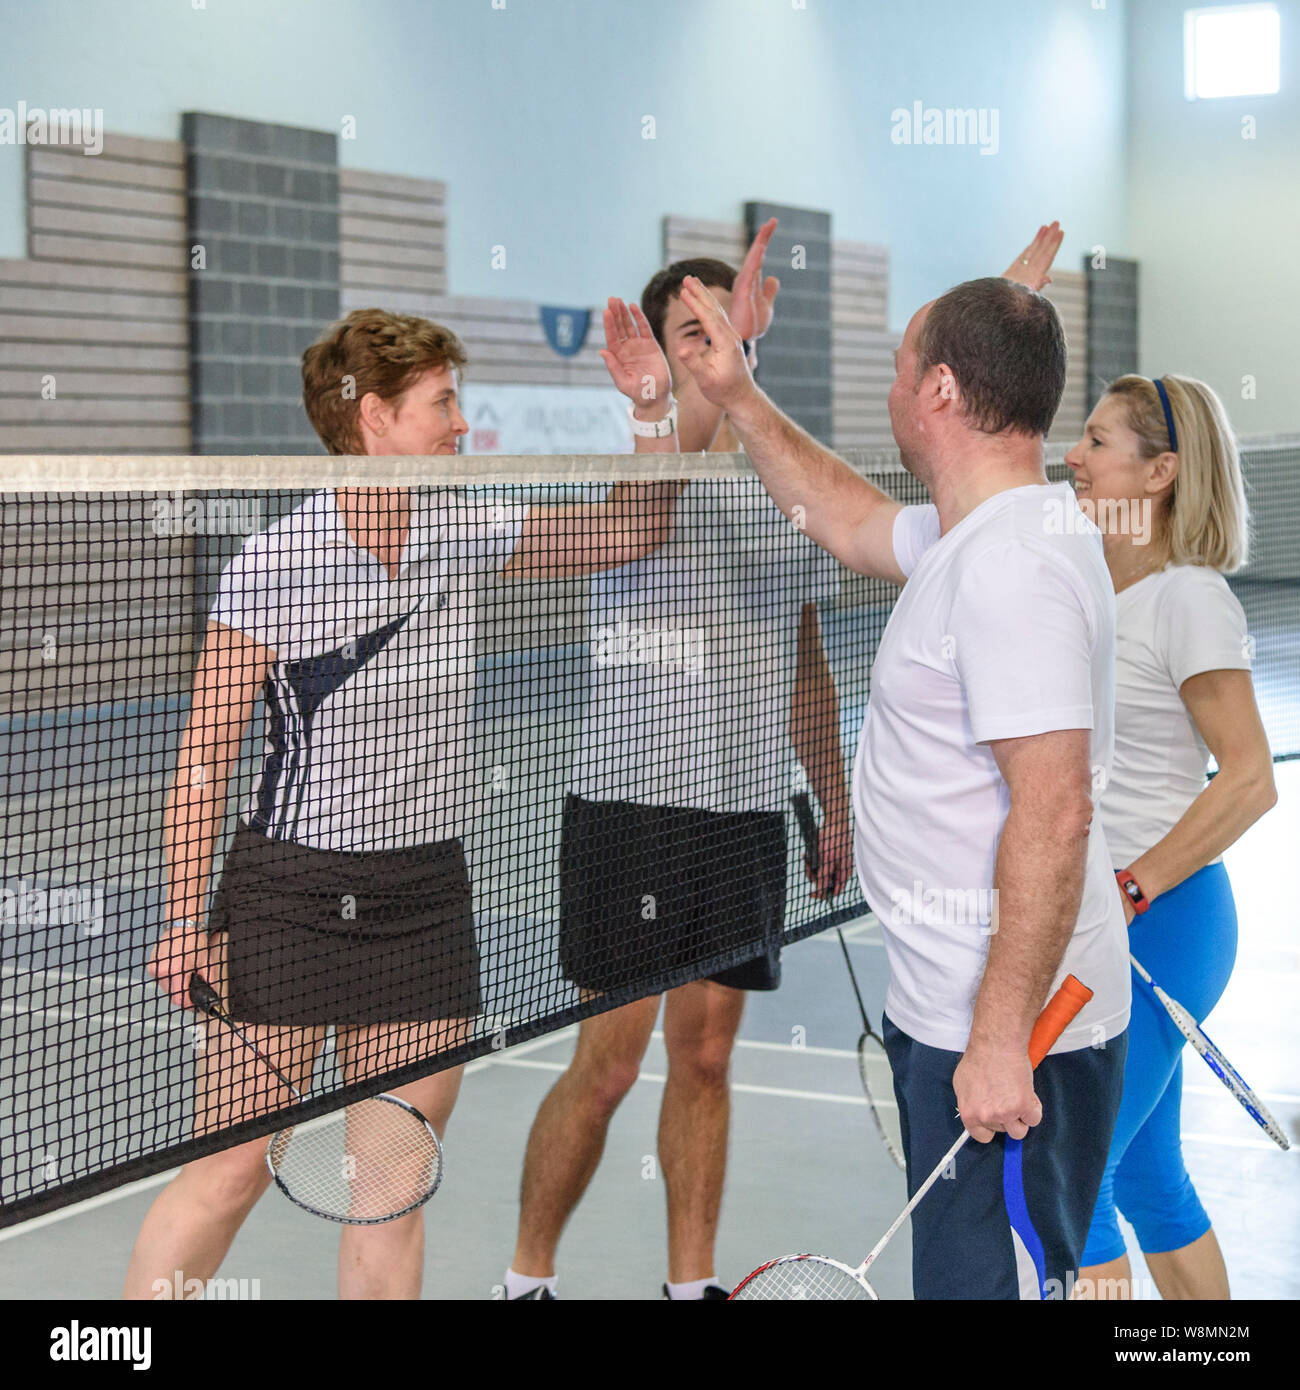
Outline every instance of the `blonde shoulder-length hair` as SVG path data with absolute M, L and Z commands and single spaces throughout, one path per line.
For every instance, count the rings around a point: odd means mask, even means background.
M 1237 442 L 1221 400 L 1209 386 L 1197 379 L 1168 375 L 1162 377 L 1177 433 L 1179 469 L 1169 497 L 1164 519 L 1174 564 L 1204 564 L 1224 573 L 1233 573 L 1247 562 L 1249 547 L 1249 513 Z M 1152 458 L 1170 450 L 1170 438 L 1161 401 L 1153 381 L 1139 375 L 1124 375 L 1110 384 L 1106 394 L 1121 398 L 1126 406 L 1129 426 L 1137 436 L 1143 458 Z

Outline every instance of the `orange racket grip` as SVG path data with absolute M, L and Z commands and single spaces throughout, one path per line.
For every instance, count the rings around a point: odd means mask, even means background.
M 1046 1006 L 1034 1025 L 1029 1044 L 1029 1057 L 1034 1068 L 1038 1066 L 1064 1031 L 1093 996 L 1093 991 L 1071 974 L 1067 976 Z

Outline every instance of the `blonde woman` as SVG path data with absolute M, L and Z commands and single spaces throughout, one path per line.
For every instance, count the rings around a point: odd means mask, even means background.
M 1067 456 L 1080 505 L 1098 521 L 1117 598 L 1115 762 L 1099 810 L 1129 928 L 1131 952 L 1165 988 L 1202 1020 L 1224 992 L 1235 956 L 1238 920 L 1222 855 L 1276 800 L 1270 751 L 1253 694 L 1245 613 L 1224 579 L 1247 558 L 1248 514 L 1236 443 L 1222 404 L 1208 386 L 1191 378 L 1126 376 L 1115 381 L 1089 417 L 1084 438 Z M 1180 1139 L 1183 1038 L 1150 993 L 1135 985 L 1122 1104 L 1081 1265 L 1078 1296 L 1130 1295 L 1132 1276 L 1116 1211 L 1132 1223 L 1152 1276 L 1165 1299 L 1221 1299 L 1230 1296 L 1221 1249 L 1183 1163 Z M 1207 755 L 1213 754 L 1219 773 L 1207 784 Z

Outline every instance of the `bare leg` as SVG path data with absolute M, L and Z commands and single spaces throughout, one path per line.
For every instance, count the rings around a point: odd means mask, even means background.
M 420 1298 L 424 1258 L 424 1207 L 395 1220 L 374 1226 L 343 1225 L 340 1240 L 338 1275 L 341 1300 L 412 1300 Z M 375 1070 L 389 1070 L 461 1042 L 466 1027 L 458 1021 L 449 1023 L 392 1025 L 363 1030 L 340 1030 L 340 1057 L 349 1082 Z M 461 1084 L 463 1068 L 457 1067 L 396 1088 L 390 1092 L 412 1103 L 429 1121 L 442 1140 Z
M 190 1163 L 163 1189 L 148 1211 L 135 1243 L 125 1280 L 124 1299 L 147 1300 L 184 1297 L 184 1284 L 192 1280 L 207 1281 L 216 1273 L 242 1223 L 271 1180 L 265 1164 L 266 1140 L 257 1140 Z M 175 1288 L 177 1271 L 181 1276 L 181 1288 Z
M 667 997 L 664 1027 L 669 1066 L 659 1128 L 659 1152 L 668 1196 L 669 1282 L 680 1283 L 708 1278 L 714 1274 L 715 1242 L 725 1176 L 730 1108 L 729 1085 L 730 1059 L 744 1007 L 744 992 L 706 980 L 675 988 Z
M 1078 1282 L 1071 1296 L 1078 1300 L 1129 1300 L 1132 1296 L 1132 1270 L 1127 1254 L 1100 1265 L 1081 1267 Z
M 519 1234 L 512 1265 L 516 1272 L 540 1279 L 553 1276 L 555 1254 L 564 1225 L 580 1200 L 601 1159 L 610 1118 L 635 1081 L 661 1002 L 656 996 L 583 1021 L 573 1061 L 543 1101 L 529 1136 L 522 1182 Z
M 1163 1300 L 1227 1300 L 1231 1297 L 1225 1263 L 1216 1237 L 1212 1229 L 1188 1245 L 1169 1252 L 1152 1253 L 1144 1252 L 1144 1257 Z
M 256 1140 L 192 1162 L 159 1194 L 143 1221 L 128 1267 L 124 1291 L 127 1300 L 168 1297 L 179 1271 L 183 1281 L 212 1278 L 240 1227 L 270 1180 L 265 1164 L 266 1140 Z M 199 1036 L 204 1040 L 196 1062 L 196 1135 L 205 1134 L 291 1103 L 292 1096 L 223 1023 L 208 1021 Z M 295 1085 L 302 1087 L 323 1037 L 323 1029 L 249 1027 L 243 1030 Z M 183 1286 L 169 1296 L 184 1297 Z

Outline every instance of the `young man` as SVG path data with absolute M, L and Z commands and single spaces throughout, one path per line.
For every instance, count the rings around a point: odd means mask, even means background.
M 834 594 L 835 568 L 779 514 L 754 478 L 690 483 L 678 503 L 674 537 L 651 556 L 593 582 L 591 629 L 608 648 L 628 632 L 661 638 L 659 659 L 628 661 L 599 652 L 593 661 L 592 696 L 563 816 L 560 958 L 570 979 L 591 995 L 631 986 L 652 969 L 675 970 L 690 982 L 584 1021 L 571 1065 L 542 1104 L 531 1132 L 523 1177 L 518 1245 L 505 1281 L 507 1299 L 555 1297 L 555 1253 L 562 1230 L 598 1165 L 612 1114 L 634 1083 L 662 1003 L 668 1068 L 659 1125 L 659 1156 L 667 1194 L 669 1260 L 666 1299 L 725 1299 L 714 1269 L 714 1243 L 724 1181 L 729 1113 L 728 1066 L 747 991 L 776 989 L 786 892 L 785 810 L 790 786 L 792 744 L 826 814 L 816 896 L 837 894 L 850 872 L 851 834 L 834 684 L 822 647 L 815 600 Z M 774 220 L 759 233 L 739 275 L 721 261 L 683 261 L 654 276 L 642 296 L 643 309 L 673 371 L 682 451 L 734 447 L 719 410 L 700 395 L 676 354 L 701 328 L 678 294 L 687 273 L 706 277 L 752 339 L 767 330 L 778 285 L 759 278 Z M 753 958 L 700 979 L 691 968 L 748 942 Z
M 1066 369 L 1064 336 L 1051 303 L 1024 286 L 992 278 L 962 284 L 914 315 L 898 353 L 888 409 L 904 463 L 929 489 L 934 505 L 903 508 L 798 429 L 752 382 L 739 333 L 704 283 L 687 278 L 680 297 L 704 330 L 677 353 L 706 397 L 726 412 L 770 494 L 786 515 L 799 506 L 810 536 L 852 569 L 905 585 L 881 642 L 853 778 L 856 861 L 867 899 L 881 911 L 891 969 L 884 1034 L 894 1073 L 910 1186 L 920 1184 L 965 1125 L 978 1143 L 962 1152 L 955 1181 L 938 1183 L 912 1217 L 914 1290 L 918 1298 L 1062 1297 L 1078 1266 L 1119 1103 L 1130 1005 L 1125 928 L 1093 797 L 1105 783 L 1113 751 L 1115 606 L 1099 533 L 1079 512 L 1068 484 L 1046 483 L 1042 440 L 1059 403 Z M 1046 1000 L 1068 970 L 1093 989 L 1094 996 L 1034 1075 L 1026 1058 L 1030 1031 Z M 974 922 L 930 910 L 935 902 L 965 903 L 991 888 L 994 905 Z

